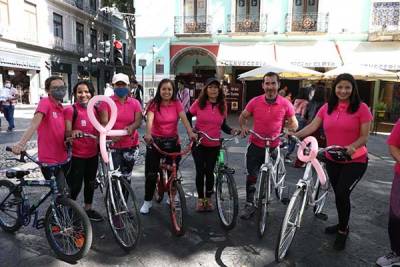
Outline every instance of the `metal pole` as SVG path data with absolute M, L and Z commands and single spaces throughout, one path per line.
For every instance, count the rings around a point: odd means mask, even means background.
M 155 55 L 154 57 L 155 52 L 154 49 L 155 51 L 155 46 L 153 43 L 152 50 L 152 88 L 155 88 L 154 84 L 154 80 L 155 64 L 154 59 Z

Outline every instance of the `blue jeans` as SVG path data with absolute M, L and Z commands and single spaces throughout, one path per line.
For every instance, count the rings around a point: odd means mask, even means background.
M 14 121 L 14 109 L 15 109 L 14 105 L 4 104 L 3 107 L 4 116 L 8 123 L 8 129 L 10 130 L 14 128 L 15 128 Z

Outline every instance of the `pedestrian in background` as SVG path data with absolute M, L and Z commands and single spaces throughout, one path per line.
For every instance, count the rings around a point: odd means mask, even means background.
M 143 87 L 134 79 L 132 79 L 130 85 L 132 97 L 139 101 L 140 104 L 143 109 Z
M 95 221 L 103 221 L 102 216 L 96 211 L 92 209 L 92 205 L 95 187 L 98 164 L 98 145 L 95 139 L 87 137 L 83 137 L 83 134 L 97 135 L 97 131 L 91 123 L 87 111 L 87 105 L 89 101 L 95 94 L 95 90 L 91 82 L 85 81 L 80 81 L 73 87 L 74 104 L 65 108 L 64 112 L 66 132 L 66 137 L 70 137 L 74 138 L 72 144 L 72 149 L 71 168 L 66 178 L 70 191 L 70 198 L 76 201 L 82 187 L 82 183 L 84 183 L 84 208 L 90 220 Z
M 349 221 L 351 208 L 350 195 L 353 190 L 364 174 L 368 165 L 368 154 L 365 146 L 367 142 L 371 123 L 373 117 L 367 105 L 361 101 L 355 79 L 351 74 L 344 73 L 337 76 L 333 84 L 334 90 L 331 95 L 328 102 L 321 107 L 313 121 L 306 127 L 295 134 L 299 138 L 303 138 L 308 136 L 315 132 L 321 126 L 323 126 L 328 146 L 334 145 L 346 147 L 348 156 L 357 155 L 357 157 L 350 160 L 343 160 L 326 153 L 327 160 L 326 165 L 326 169 L 335 194 L 336 205 L 338 216 L 338 224 L 324 228 L 326 234 L 335 234 L 336 237 L 333 248 L 337 250 L 344 250 L 349 231 Z M 362 151 L 362 153 L 354 153 L 357 151 Z
M 106 86 L 104 90 L 104 94 L 105 96 L 109 96 L 109 97 L 114 95 L 114 90 L 112 86 L 108 83 L 106 83 Z
M 190 93 L 189 89 L 185 85 L 183 81 L 179 81 L 178 84 L 178 88 L 177 97 L 178 99 L 181 103 L 183 107 L 185 114 L 189 111 L 190 105 Z
M 394 172 L 395 172 L 391 190 L 390 198 L 389 215 L 388 231 L 390 242 L 391 248 L 391 252 L 386 255 L 379 258 L 376 262 L 376 264 L 383 267 L 396 266 L 400 266 L 400 120 L 398 120 L 393 129 L 387 141 L 388 147 L 391 154 L 396 163 L 395 165 Z
M 15 104 L 17 103 L 18 95 L 16 88 L 13 87 L 11 82 L 8 78 L 7 80 L 6 78 L 4 86 L 0 91 L 0 95 L 1 109 L 4 115 L 4 116 L 8 123 L 8 126 L 7 131 L 10 132 L 15 128 L 14 120 L 14 116 Z M 0 131 L 1 129 L 1 118 L 0 120 Z

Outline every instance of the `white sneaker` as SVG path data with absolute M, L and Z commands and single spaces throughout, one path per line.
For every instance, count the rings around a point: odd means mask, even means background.
M 140 213 L 144 214 L 148 214 L 149 212 L 149 210 L 152 206 L 152 201 L 144 201 L 144 202 L 140 210 Z
M 378 259 L 376 262 L 376 264 L 382 267 L 390 267 L 394 265 L 395 264 L 399 264 L 400 267 L 400 256 L 399 256 L 394 252 L 390 252 L 390 253 L 386 255 L 379 258 Z

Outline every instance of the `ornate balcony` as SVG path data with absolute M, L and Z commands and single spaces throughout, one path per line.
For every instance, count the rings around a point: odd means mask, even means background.
M 227 18 L 227 32 L 266 32 L 267 30 L 267 15 L 253 16 L 238 16 L 228 15 Z
M 64 40 L 62 38 L 54 36 L 53 43 L 52 45 L 53 49 L 60 50 L 64 50 Z
M 177 34 L 210 34 L 211 32 L 211 16 L 177 16 L 175 17 L 174 28 L 174 33 Z
M 321 13 L 310 12 L 306 13 L 286 13 L 286 32 L 327 32 L 328 30 L 329 17 L 329 13 Z
M 396 33 L 400 32 L 400 3 L 397 3 L 398 5 L 390 7 L 384 6 L 378 6 L 374 7 L 372 14 L 370 27 L 369 28 L 369 33 Z

